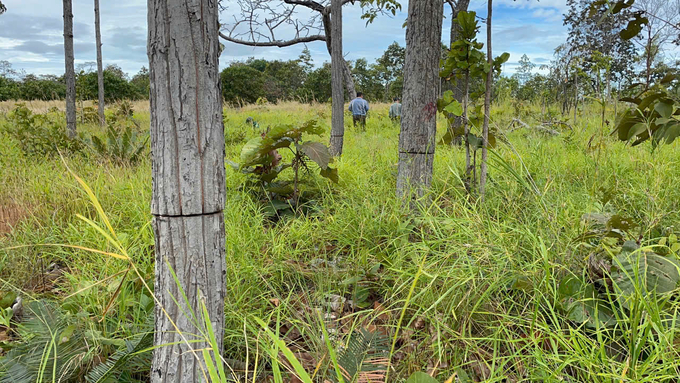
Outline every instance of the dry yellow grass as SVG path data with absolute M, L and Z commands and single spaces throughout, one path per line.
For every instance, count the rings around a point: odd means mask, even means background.
M 330 104 L 321 104 L 319 103 L 305 104 L 293 101 L 284 101 L 286 102 L 272 103 L 264 105 L 251 104 L 240 107 L 235 107 L 225 104 L 225 108 L 229 110 L 246 112 L 251 111 L 256 111 L 264 109 L 273 111 L 309 113 L 310 108 L 316 112 L 321 113 L 325 111 L 330 112 Z M 26 104 L 34 113 L 45 113 L 52 108 L 56 108 L 61 111 L 65 111 L 65 104 L 63 100 L 45 101 L 31 101 L 14 100 L 10 101 L 0 101 L 0 113 L 6 113 L 14 109 L 17 103 L 21 103 Z M 149 112 L 149 100 L 138 100 L 132 102 L 133 109 L 137 112 Z M 375 110 L 381 110 L 386 108 L 389 104 L 379 103 L 370 103 Z M 93 101 L 82 101 L 82 106 L 93 106 Z M 81 107 L 81 103 L 77 102 L 77 107 Z

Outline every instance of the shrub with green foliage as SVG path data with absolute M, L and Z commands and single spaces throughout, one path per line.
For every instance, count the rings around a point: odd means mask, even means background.
M 22 151 L 27 154 L 38 157 L 53 156 L 61 152 L 65 154 L 82 152 L 84 146 L 81 140 L 77 138 L 73 139 L 69 138 L 67 134 L 64 114 L 54 109 L 47 113 L 43 114 L 38 114 L 34 113 L 24 104 L 21 103 L 16 105 L 15 109 L 8 114 L 4 130 L 9 136 L 15 140 Z

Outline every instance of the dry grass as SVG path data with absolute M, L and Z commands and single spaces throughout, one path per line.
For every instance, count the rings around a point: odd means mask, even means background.
M 26 209 L 19 205 L 11 201 L 6 203 L 0 203 L 0 235 L 6 234 L 11 232 L 14 227 L 24 218 L 27 216 Z

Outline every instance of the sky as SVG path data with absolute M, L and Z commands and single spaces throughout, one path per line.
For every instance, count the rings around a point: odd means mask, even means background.
M 15 70 L 22 69 L 27 73 L 61 75 L 64 71 L 62 0 L 3 0 L 8 10 L 0 18 L 0 60 L 8 60 Z M 568 30 L 562 24 L 562 13 L 566 11 L 566 0 L 495 0 L 494 4 L 492 45 L 495 56 L 507 51 L 511 56 L 503 71 L 512 75 L 521 56 L 525 54 L 537 65 L 548 64 L 555 48 L 566 40 Z M 100 6 L 104 65 L 116 64 L 131 76 L 138 72 L 142 66 L 149 67 L 146 52 L 147 25 L 146 0 L 100 0 Z M 343 9 L 343 40 L 346 59 L 366 58 L 370 63 L 380 56 L 393 41 L 405 46 L 405 31 L 402 27 L 406 18 L 408 0 L 403 0 L 403 11 L 393 17 L 381 16 L 368 26 L 360 19 L 361 11 L 359 6 L 346 5 Z M 75 65 L 96 62 L 93 0 L 73 0 Z M 230 62 L 246 60 L 250 57 L 285 60 L 298 58 L 305 45 L 282 48 L 254 48 L 222 41 L 226 47 L 220 58 L 220 67 L 227 67 Z M 306 44 L 317 66 L 330 59 L 323 41 Z M 220 16 L 221 23 L 227 25 L 233 21 L 237 8 L 235 0 L 223 0 L 228 7 Z M 470 6 L 481 18 L 486 16 L 486 0 L 472 0 Z M 447 44 L 451 24 L 450 9 L 447 5 L 445 12 L 443 40 Z M 486 41 L 486 28 L 483 24 L 479 41 Z M 285 38 L 287 34 L 281 33 L 277 38 Z

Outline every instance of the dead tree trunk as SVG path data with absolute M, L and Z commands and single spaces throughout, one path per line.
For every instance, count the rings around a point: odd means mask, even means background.
M 73 23 L 72 0 L 63 0 L 64 39 L 65 65 L 66 102 L 66 111 L 67 133 L 70 138 L 75 138 L 77 134 L 76 127 L 76 100 L 75 79 L 74 56 L 73 33 Z
M 403 110 L 399 147 L 399 160 L 397 182 L 397 195 L 404 199 L 408 198 L 415 199 L 424 195 L 432 180 L 436 130 L 437 101 L 440 80 L 439 75 L 439 62 L 441 54 L 441 43 L 443 4 L 441 0 L 419 0 L 409 2 L 408 11 L 408 22 L 406 34 L 406 51 L 404 71 Z
M 470 1 L 471 0 L 459 0 L 455 3 L 449 2 L 452 13 L 451 17 L 450 44 L 452 44 L 460 38 L 460 27 L 457 22 L 458 13 L 467 11 Z M 443 139 L 444 143 L 449 144 L 459 144 L 463 141 L 460 137 L 456 137 L 455 131 L 460 129 L 463 125 L 463 118 L 456 116 L 454 119 L 452 124 L 448 126 L 447 132 Z M 465 92 L 465 86 L 462 80 L 454 78 L 450 80 L 454 98 L 462 105 Z
M 104 84 L 103 71 L 101 34 L 100 23 L 99 0 L 94 0 L 95 25 L 96 45 L 97 58 L 98 80 L 98 113 L 100 126 L 105 126 L 105 117 Z
M 344 135 L 344 96 L 343 77 L 345 62 L 342 54 L 343 50 L 342 33 L 342 0 L 331 0 L 331 6 L 332 28 L 331 32 L 332 38 L 331 58 L 332 76 L 332 122 L 330 142 L 330 152 L 332 156 L 339 156 L 342 154 Z
M 206 381 L 204 360 L 195 351 L 209 346 L 194 334 L 205 332 L 200 309 L 204 303 L 221 350 L 224 329 L 224 303 L 226 283 L 224 208 L 225 196 L 224 138 L 218 57 L 220 50 L 218 39 L 218 6 L 216 1 L 182 0 L 148 0 L 148 48 L 149 66 L 153 191 L 151 207 L 155 240 L 155 291 L 158 301 L 155 316 L 155 346 L 166 345 L 153 350 L 151 383 L 187 383 Z M 198 325 L 191 319 L 191 312 L 196 313 Z
M 489 71 L 487 75 L 485 94 L 485 111 L 483 127 L 482 164 L 481 162 L 480 177 L 480 192 L 481 202 L 484 202 L 486 189 L 487 173 L 488 139 L 491 105 L 491 97 L 493 77 L 492 35 L 492 0 L 488 0 L 488 14 L 486 22 L 487 26 L 487 55 L 489 67 Z

